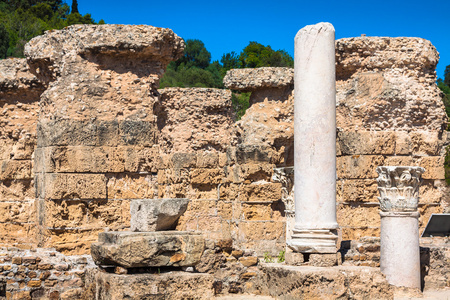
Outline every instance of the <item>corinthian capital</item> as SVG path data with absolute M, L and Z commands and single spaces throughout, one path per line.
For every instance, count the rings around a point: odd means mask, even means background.
M 380 206 L 382 211 L 387 212 L 403 212 L 416 211 L 418 207 L 419 195 L 419 187 L 422 181 L 421 176 L 425 171 L 425 169 L 421 167 L 409 166 L 379 166 L 376 171 L 380 175 L 377 179 L 378 186 Z

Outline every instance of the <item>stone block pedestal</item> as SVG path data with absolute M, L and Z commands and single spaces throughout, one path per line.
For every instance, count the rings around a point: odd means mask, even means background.
M 104 232 L 99 234 L 99 242 L 91 244 L 91 255 L 97 265 L 111 265 L 120 266 L 124 268 L 147 267 L 183 267 L 194 266 L 198 263 L 205 248 L 205 241 L 203 235 L 199 233 L 178 231 L 159 231 L 157 232 Z

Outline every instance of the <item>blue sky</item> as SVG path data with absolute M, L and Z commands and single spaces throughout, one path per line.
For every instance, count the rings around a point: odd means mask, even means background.
M 401 1 L 397 0 L 385 1 L 346 0 L 270 1 L 263 0 L 257 1 L 232 0 L 226 1 L 198 1 L 190 0 L 154 1 L 132 0 L 127 1 L 109 0 L 78 0 L 79 11 L 83 14 L 90 13 L 96 21 L 103 19 L 110 24 L 143 24 L 169 28 L 185 39 L 201 39 L 211 53 L 213 60 L 220 60 L 222 54 L 233 51 L 239 53 L 251 40 L 266 45 L 270 45 L 274 50 L 283 49 L 294 56 L 294 37 L 297 31 L 307 25 L 324 21 L 332 23 L 336 30 L 336 38 L 355 37 L 364 34 L 368 36 L 396 36 L 419 37 L 430 40 L 440 53 L 440 62 L 437 68 L 438 77 L 443 77 L 445 66 L 450 64 L 450 0 L 428 1 L 419 0 Z M 69 5 L 73 2 L 66 0 Z

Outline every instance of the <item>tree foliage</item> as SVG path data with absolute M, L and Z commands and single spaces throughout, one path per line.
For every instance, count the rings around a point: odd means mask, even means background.
M 185 49 L 183 57 L 176 61 L 169 64 L 166 72 L 160 82 L 160 87 L 202 87 L 223 88 L 223 78 L 228 70 L 242 68 L 273 67 L 293 67 L 293 59 L 285 50 L 274 50 L 269 46 L 265 46 L 256 42 L 250 42 L 239 54 L 233 51 L 232 52 L 223 54 L 220 60 L 211 62 L 211 55 L 202 41 L 195 39 L 187 39 L 185 45 Z M 232 97 L 232 104 L 238 121 L 242 117 L 249 106 L 250 93 L 243 93 L 233 92 Z
M 238 54 L 234 51 L 223 54 L 220 61 L 213 61 L 211 64 L 211 55 L 202 41 L 195 39 L 187 39 L 185 45 L 185 49 L 183 57 L 169 65 L 165 74 L 161 80 L 160 87 L 171 87 L 175 86 L 182 87 L 206 87 L 223 88 L 223 78 L 228 70 L 240 68 L 271 67 L 293 67 L 293 59 L 286 51 L 282 50 L 275 51 L 269 46 L 265 46 L 256 42 L 251 42 Z
M 259 43 L 252 41 L 249 45 L 244 48 L 239 57 L 239 61 L 240 67 L 245 68 L 273 67 L 293 67 L 293 59 L 287 52 L 283 50 L 279 50 L 275 51 L 269 46 L 265 46 Z
M 19 57 L 23 57 L 24 46 L 31 38 L 44 33 L 44 31 L 52 29 L 60 29 L 69 25 L 78 24 L 96 24 L 90 14 L 82 15 L 78 13 L 78 5 L 76 0 L 73 0 L 72 7 L 72 14 L 70 7 L 61 0 L 0 0 L 0 57 L 3 58 L 8 56 Z M 8 41 L 8 46 L 6 52 L 6 56 L 4 54 L 4 47 L 6 38 Z M 2 30 L 6 30 L 6 35 Z M 103 19 L 100 23 L 104 24 Z
M 0 23 L 0 58 L 6 58 L 9 45 L 9 34 L 4 25 Z
M 71 12 L 72 14 L 75 13 L 79 13 L 78 8 L 78 4 L 77 0 L 72 0 Z

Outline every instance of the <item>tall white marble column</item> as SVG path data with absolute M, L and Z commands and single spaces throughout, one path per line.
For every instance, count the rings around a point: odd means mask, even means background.
M 295 192 L 295 224 L 292 237 L 286 242 L 293 251 L 305 253 L 337 253 L 336 245 L 338 225 L 336 221 L 336 102 L 335 75 L 335 29 L 330 23 L 320 23 L 302 28 L 295 37 L 295 69 L 294 76 L 295 98 L 294 102 Z
M 421 288 L 420 265 L 419 229 L 418 220 L 419 214 L 418 210 L 419 192 L 419 187 L 421 183 L 421 176 L 426 170 L 421 167 L 397 166 L 384 166 L 376 168 L 380 177 L 377 178 L 381 211 L 381 233 L 380 266 L 381 270 L 386 276 L 387 281 L 392 285 L 419 289 Z

